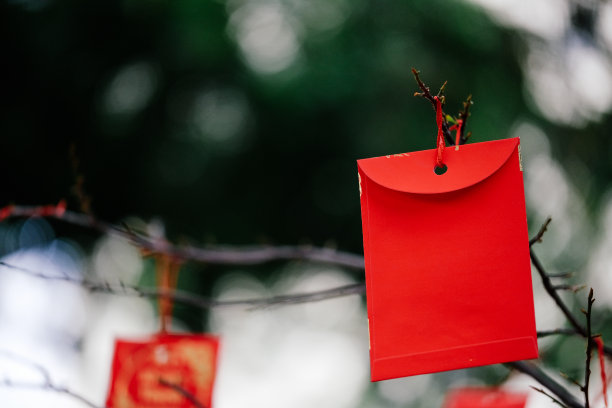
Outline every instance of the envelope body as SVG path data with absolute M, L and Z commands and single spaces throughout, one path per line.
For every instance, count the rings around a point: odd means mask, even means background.
M 527 402 L 528 394 L 526 393 L 510 392 L 492 388 L 463 388 L 450 391 L 446 397 L 443 408 L 524 408 Z
M 218 348 L 218 340 L 215 336 L 201 335 L 160 334 L 140 341 L 116 340 L 115 351 L 112 366 L 112 378 L 106 406 L 110 408 L 183 408 L 193 407 L 194 403 L 186 396 L 185 392 L 205 407 L 211 408 L 212 392 L 216 369 L 216 359 Z
M 445 174 L 434 173 L 436 149 L 358 160 L 370 342 L 371 381 L 407 376 L 538 357 L 527 229 L 519 138 L 459 146 L 459 151 L 448 147 L 444 153 Z

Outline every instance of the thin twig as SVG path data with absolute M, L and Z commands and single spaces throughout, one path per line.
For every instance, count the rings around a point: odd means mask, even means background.
M 296 304 L 321 301 L 349 295 L 365 293 L 365 285 L 361 283 L 356 283 L 313 292 L 285 295 L 281 295 L 264 298 L 256 298 L 224 301 L 205 297 L 181 290 L 166 290 L 154 287 L 139 287 L 122 283 L 115 285 L 105 282 L 97 282 L 71 277 L 67 275 L 50 275 L 0 261 L 0 266 L 38 278 L 46 280 L 63 282 L 77 285 L 92 293 L 98 293 L 149 298 L 170 298 L 179 303 L 202 309 L 207 309 L 232 306 L 247 306 L 253 308 L 262 308 L 274 306 Z
M 574 272 L 561 272 L 559 273 L 547 273 L 548 277 L 553 278 L 562 278 L 564 279 L 572 277 L 574 274 Z
M 194 407 L 199 408 L 208 408 L 197 399 L 195 395 L 179 385 L 168 381 L 162 378 L 159 378 L 159 383 L 164 386 L 168 387 L 172 389 L 180 394 L 192 403 Z
M 556 290 L 567 290 L 576 293 L 580 291 L 586 287 L 586 285 L 575 285 L 562 284 L 558 285 L 554 285 L 553 288 Z
M 535 254 L 533 248 L 530 248 L 530 254 L 531 260 L 541 278 L 544 287 L 546 291 L 566 317 L 570 324 L 576 331 L 579 334 L 583 337 L 588 339 L 587 331 L 578 321 L 574 315 L 564 303 L 555 289 L 548 274 L 545 271 L 541 263 Z M 612 357 L 612 347 L 608 345 L 604 345 L 604 352 L 607 356 Z M 590 344 L 594 343 L 594 340 L 590 339 Z
M 533 387 L 535 386 L 530 386 L 531 388 L 540 393 L 546 396 L 552 400 L 555 403 L 561 406 L 562 407 L 567 408 L 567 405 L 564 404 L 553 396 L 541 388 Z
M 585 408 L 590 408 L 589 393 L 589 388 L 591 369 L 590 371 L 590 366 L 592 354 L 592 346 L 594 342 L 592 339 L 591 324 L 591 320 L 592 306 L 594 302 L 593 294 L 593 290 L 591 287 L 588 297 L 588 303 L 587 310 L 582 312 L 586 315 L 586 331 L 587 337 L 585 371 L 585 377 L 584 384 L 581 388 L 585 396 Z
M 530 250 L 530 256 L 533 264 L 540 275 L 544 287 L 548 294 L 550 295 L 566 317 L 570 323 L 581 335 L 586 337 L 586 332 L 585 330 L 562 300 L 555 289 L 550 279 L 532 248 Z
M 548 227 L 552 220 L 552 218 L 551 217 L 547 217 L 547 218 L 540 228 L 538 232 L 534 237 L 530 239 L 529 244 L 530 247 L 534 245 L 536 243 L 542 242 L 542 238 L 543 236 L 546 232 Z
M 518 361 L 507 363 L 505 364 L 533 378 L 550 391 L 569 408 L 584 408 L 584 406 L 565 388 L 532 363 L 525 361 Z
M 4 357 L 15 361 L 26 366 L 28 366 L 39 372 L 43 379 L 43 383 L 36 383 L 16 381 L 6 378 L 0 381 L 0 386 L 14 388 L 38 390 L 60 393 L 79 401 L 88 406 L 94 408 L 101 408 L 100 406 L 94 403 L 85 397 L 71 390 L 67 387 L 58 385 L 52 382 L 50 374 L 46 368 L 39 364 L 27 358 L 12 352 L 4 350 L 0 350 L 0 355 Z
M 460 129 L 460 144 L 465 144 L 470 136 L 469 132 L 466 136 L 465 131 L 468 119 L 470 115 L 469 109 L 473 103 L 472 99 L 472 95 L 470 94 L 463 103 L 463 110 L 459 113 L 459 117 L 462 121 L 462 125 Z
M 558 329 L 551 330 L 545 331 L 538 331 L 537 333 L 537 337 L 540 338 L 546 337 L 554 335 L 572 335 L 581 334 L 574 329 L 568 328 L 560 328 Z
M 424 83 L 420 78 L 420 72 L 413 67 L 411 70 L 413 74 L 418 85 L 422 92 L 416 92 L 414 96 L 421 96 L 430 101 L 432 105 L 434 110 L 436 110 L 436 102 L 433 95 L 431 95 L 430 90 Z M 442 127 L 443 133 L 447 142 L 451 145 L 454 145 L 455 142 L 452 136 L 446 120 L 443 115 Z M 440 92 L 443 92 L 446 82 L 442 86 L 437 96 L 442 99 L 443 97 Z

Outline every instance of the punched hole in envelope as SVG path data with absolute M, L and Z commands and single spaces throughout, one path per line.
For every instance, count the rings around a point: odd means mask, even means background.
M 442 166 L 435 166 L 434 169 L 434 173 L 437 175 L 442 175 L 447 172 L 448 167 L 444 164 L 440 165 Z

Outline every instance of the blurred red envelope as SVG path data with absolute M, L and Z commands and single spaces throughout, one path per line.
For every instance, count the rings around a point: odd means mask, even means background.
M 524 408 L 529 394 L 525 393 L 509 392 L 497 389 L 485 388 L 464 388 L 451 391 L 447 396 L 444 403 L 443 408 Z
M 533 358 L 538 357 L 520 150 L 518 138 L 464 145 L 457 150 L 449 147 L 444 153 L 445 174 L 439 175 L 434 172 L 436 149 L 358 160 L 366 276 L 367 302 L 370 336 L 371 381 Z
M 181 335 L 162 333 L 140 342 L 119 340 L 116 341 L 112 370 L 111 384 L 106 407 L 113 408 L 190 408 L 195 405 L 190 399 L 196 399 L 203 407 L 211 408 L 212 390 L 215 376 L 218 341 L 216 337 L 204 335 Z

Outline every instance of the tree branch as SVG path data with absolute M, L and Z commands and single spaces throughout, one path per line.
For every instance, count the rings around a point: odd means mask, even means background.
M 19 363 L 30 367 L 40 373 L 43 378 L 43 383 L 35 383 L 14 381 L 10 379 L 6 378 L 0 381 L 0 386 L 14 388 L 38 390 L 60 393 L 68 396 L 92 408 L 101 408 L 100 406 L 94 403 L 85 397 L 75 392 L 64 386 L 58 385 L 52 382 L 50 374 L 43 366 L 24 357 L 11 352 L 10 351 L 0 350 L 0 355 L 4 357 L 15 361 Z
M 54 206 L 11 206 L 0 209 L 0 220 L 11 217 L 31 217 L 42 216 L 58 219 L 71 224 L 95 230 L 99 232 L 124 238 L 128 240 L 138 247 L 148 252 L 169 255 L 179 260 L 200 262 L 208 264 L 227 265 L 255 265 L 280 260 L 304 260 L 329 264 L 354 269 L 365 269 L 364 261 L 362 256 L 335 250 L 336 249 L 307 246 L 254 246 L 235 248 L 226 246 L 201 248 L 202 247 L 173 245 L 164 239 L 151 237 L 141 232 L 137 232 L 127 227 L 119 226 L 99 220 L 91 215 L 74 212 L 64 209 L 60 211 L 54 211 Z
M 574 329 L 568 328 L 558 328 L 560 329 L 556 329 L 547 331 L 538 331 L 537 333 L 537 337 L 540 338 L 546 337 L 554 335 L 579 335 L 581 334 Z
M 534 245 L 535 243 L 539 243 L 542 242 L 542 238 L 543 236 L 546 232 L 550 223 L 551 223 L 552 219 L 551 217 L 547 217 L 547 218 L 543 224 L 540 228 L 538 232 L 534 237 L 529 240 L 529 245 L 530 247 Z
M 208 408 L 204 404 L 199 401 L 198 400 L 195 395 L 194 395 L 184 388 L 177 384 L 168 381 L 160 377 L 159 383 L 164 386 L 168 387 L 172 389 L 180 394 L 192 403 L 193 406 L 197 408 Z
M 544 390 L 542 388 L 538 388 L 533 386 L 530 386 L 531 388 L 540 393 L 546 396 L 552 400 L 555 403 L 561 406 L 562 407 L 567 408 L 567 406 L 557 399 L 552 395 L 548 393 Z
M 202 309 L 207 309 L 232 306 L 246 306 L 254 308 L 262 308 L 274 306 L 296 304 L 321 301 L 344 296 L 365 293 L 365 285 L 361 283 L 356 283 L 313 292 L 258 298 L 222 301 L 179 290 L 166 290 L 154 287 L 140 287 L 122 284 L 115 285 L 104 282 L 100 283 L 76 278 L 65 275 L 49 275 L 36 271 L 0 261 L 0 266 L 38 278 L 50 281 L 58 281 L 77 285 L 92 293 L 99 293 L 146 298 L 169 298 L 179 303 Z
M 470 115 L 469 109 L 473 103 L 472 99 L 472 95 L 469 95 L 463 103 L 463 110 L 459 113 L 459 117 L 462 121 L 462 125 L 460 129 L 460 144 L 465 144 L 471 135 L 470 131 L 465 135 L 465 131 L 468 119 Z
M 585 396 L 585 408 L 590 408 L 589 391 L 589 387 L 591 370 L 590 369 L 592 353 L 592 347 L 594 342 L 592 338 L 591 325 L 591 320 L 592 306 L 594 302 L 593 294 L 593 290 L 591 287 L 588 297 L 588 303 L 587 310 L 583 311 L 586 317 L 587 326 L 586 331 L 587 344 L 586 348 L 585 377 L 584 384 L 581 388 Z
M 564 404 L 571 408 L 585 408 L 580 402 L 561 385 L 532 363 L 524 361 L 517 361 L 505 364 L 533 378 L 559 398 Z
M 418 85 L 422 92 L 416 92 L 414 96 L 421 96 L 430 101 L 432 105 L 434 110 L 436 110 L 436 102 L 433 95 L 431 95 L 429 87 L 426 86 L 420 78 L 419 73 L 414 67 L 411 70 L 413 74 Z M 446 120 L 443 113 L 442 130 L 446 140 L 450 145 L 454 145 L 455 141 L 452 136 Z M 441 93 L 446 85 L 446 81 L 440 89 L 437 96 L 442 97 Z
M 546 291 L 566 317 L 570 324 L 576 331 L 579 334 L 590 341 L 592 347 L 595 340 L 589 338 L 586 329 L 579 323 L 577 319 L 561 299 L 555 288 L 549 276 L 544 269 L 541 263 L 535 254 L 534 250 L 530 247 L 530 255 L 532 263 L 536 269 L 540 276 L 544 287 Z M 612 347 L 605 345 L 604 350 L 605 354 L 612 358 Z

